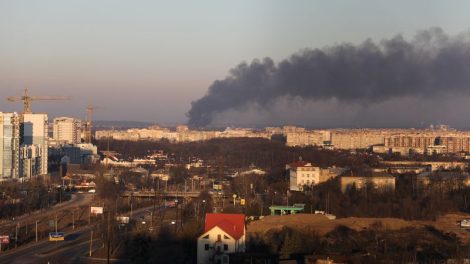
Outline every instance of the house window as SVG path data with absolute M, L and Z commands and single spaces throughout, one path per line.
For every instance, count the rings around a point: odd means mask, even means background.
M 209 250 L 209 244 L 205 244 L 205 249 L 206 251 Z
M 217 241 L 221 241 L 221 236 L 222 235 L 218 234 Z
M 209 234 L 205 236 L 204 235 L 203 239 L 209 239 Z
M 228 244 L 224 244 L 224 251 L 228 251 Z
M 224 235 L 224 239 L 230 239 L 228 236 Z

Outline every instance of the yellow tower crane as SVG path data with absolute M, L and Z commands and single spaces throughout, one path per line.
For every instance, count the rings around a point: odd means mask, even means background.
M 16 96 L 8 97 L 7 100 L 11 102 L 16 102 L 23 101 L 24 106 L 23 109 L 23 114 L 27 114 L 32 113 L 31 105 L 32 101 L 54 100 L 70 100 L 70 98 L 68 97 L 48 96 L 30 96 L 28 92 L 29 92 L 27 88 L 25 89 L 24 90 L 24 94 L 21 96 Z

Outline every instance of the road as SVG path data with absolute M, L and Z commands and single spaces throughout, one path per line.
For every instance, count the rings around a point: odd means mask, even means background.
M 16 263 L 20 264 L 37 263 L 87 263 L 89 262 L 81 262 L 80 256 L 84 256 L 89 251 L 90 241 L 90 232 L 92 227 L 86 227 L 73 233 L 68 234 L 65 239 L 65 241 L 61 241 L 51 242 L 46 240 L 36 243 L 32 243 L 21 247 L 17 250 L 8 251 L 0 256 L 0 263 Z M 94 250 L 101 246 L 102 242 L 94 240 L 94 244 L 93 249 Z M 58 259 L 67 260 L 65 261 L 58 262 Z
M 31 243 L 14 250 L 8 251 L 4 253 L 0 253 L 0 263 L 16 263 L 20 264 L 39 263 L 59 264 L 66 263 L 107 263 L 102 261 L 87 258 L 89 253 L 91 233 L 93 226 L 87 226 L 67 234 L 64 241 L 51 242 L 46 240 L 35 243 Z M 148 210 L 150 210 L 154 207 L 152 206 L 134 210 L 132 219 L 137 220 L 141 219 L 142 216 L 148 215 Z M 93 240 L 92 250 L 94 251 L 103 245 L 102 241 L 101 241 L 95 237 Z
M 4 232 L 8 230 L 14 229 L 17 223 L 33 223 L 37 220 L 46 219 L 50 218 L 59 212 L 74 208 L 87 205 L 91 203 L 94 195 L 88 194 L 73 194 L 70 200 L 56 205 L 46 210 L 39 210 L 32 213 L 16 217 L 15 221 L 8 220 L 1 223 L 0 227 Z M 21 246 L 15 250 L 10 250 L 0 253 L 0 263 L 43 263 L 37 259 L 45 256 L 36 255 L 37 253 L 52 250 L 54 246 L 60 246 L 60 244 L 47 241 L 41 241 L 37 243 L 32 243 Z M 68 240 L 63 244 L 78 244 L 83 236 L 84 229 L 77 232 L 67 238 Z M 32 250 L 33 254 L 25 254 Z
M 15 222 L 9 220 L 5 220 L 0 224 L 0 228 L 7 228 L 13 226 L 14 228 L 15 223 L 20 222 L 33 222 L 39 218 L 45 218 L 52 215 L 56 214 L 58 211 L 65 210 L 70 208 L 74 208 L 90 204 L 92 201 L 94 195 L 90 194 L 72 194 L 71 200 L 58 204 L 57 204 L 50 208 L 41 210 L 37 210 L 30 214 L 26 214 L 15 218 Z

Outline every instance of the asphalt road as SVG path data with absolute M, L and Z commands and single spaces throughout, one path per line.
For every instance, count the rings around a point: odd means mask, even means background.
M 64 246 L 69 247 L 78 246 L 87 237 L 83 234 L 91 230 L 87 227 L 70 234 L 66 238 L 67 240 L 61 243 L 57 242 L 41 241 L 37 243 L 31 243 L 21 246 L 17 249 L 0 253 L 0 263 L 48 263 L 47 258 L 48 255 L 54 252 L 55 247 L 60 249 Z M 63 203 L 58 204 L 46 210 L 39 210 L 32 213 L 23 215 L 16 218 L 15 221 L 4 221 L 0 226 L 3 230 L 14 227 L 17 223 L 33 222 L 39 219 L 43 219 L 55 214 L 60 211 L 87 205 L 91 203 L 94 195 L 88 194 L 73 194 L 71 200 Z M 61 263 L 74 263 L 66 261 Z M 44 252 L 50 252 L 45 255 Z
M 37 243 L 32 243 L 17 249 L 10 252 L 6 252 L 0 256 L 0 263 L 16 263 L 20 264 L 37 263 L 89 263 L 82 261 L 81 256 L 85 256 L 89 250 L 90 244 L 90 235 L 91 227 L 85 227 L 85 228 L 69 234 L 65 236 L 65 241 L 55 241 L 53 242 L 45 240 Z M 93 251 L 103 245 L 99 240 L 95 240 L 93 244 Z
M 92 230 L 94 226 L 87 226 L 72 232 L 66 234 L 65 241 L 58 241 L 52 242 L 47 240 L 22 246 L 15 250 L 8 251 L 4 253 L 0 253 L 0 263 L 10 263 L 27 264 L 32 263 L 37 264 L 45 263 L 53 264 L 76 263 L 107 263 L 102 261 L 87 258 L 90 248 L 91 229 Z M 134 210 L 132 219 L 139 220 L 143 217 L 148 218 L 148 211 L 154 207 L 147 207 L 135 210 Z M 102 247 L 103 243 L 95 237 L 93 237 L 92 251 Z
M 34 212 L 30 214 L 26 214 L 15 218 L 15 221 L 11 220 L 5 220 L 0 224 L 0 228 L 7 228 L 12 226 L 14 227 L 16 223 L 21 222 L 33 222 L 39 218 L 44 218 L 55 214 L 59 211 L 68 209 L 69 208 L 79 207 L 85 205 L 90 204 L 93 199 L 94 195 L 90 194 L 72 194 L 71 200 L 58 204 L 54 205 L 54 206 L 48 209 L 34 211 Z

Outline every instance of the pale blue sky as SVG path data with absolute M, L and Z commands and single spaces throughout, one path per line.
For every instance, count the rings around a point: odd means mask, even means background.
M 26 84 L 34 95 L 67 95 L 74 99 L 69 102 L 33 103 L 33 110 L 49 112 L 51 116 L 63 115 L 83 117 L 85 104 L 92 103 L 106 108 L 95 115 L 97 119 L 118 120 L 132 120 L 156 122 L 186 122 L 185 113 L 190 109 L 190 102 L 204 95 L 208 86 L 216 79 L 223 79 L 231 68 L 243 61 L 250 61 L 255 58 L 271 57 L 278 61 L 303 48 L 318 48 L 343 42 L 358 43 L 367 38 L 378 40 L 401 33 L 406 37 L 412 37 L 417 30 L 438 26 L 451 35 L 470 29 L 470 1 L 271 1 L 178 1 L 60 0 L 14 1 L 0 0 L 0 89 L 2 97 L 19 94 Z M 21 105 L 8 103 L 2 98 L 0 102 L 0 111 L 21 110 Z

